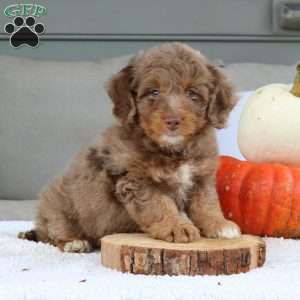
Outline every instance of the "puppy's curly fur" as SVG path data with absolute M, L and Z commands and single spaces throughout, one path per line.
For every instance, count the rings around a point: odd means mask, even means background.
M 232 88 L 220 70 L 208 62 L 200 52 L 180 43 L 168 43 L 153 48 L 132 58 L 128 65 L 108 81 L 107 91 L 114 104 L 113 111 L 120 123 L 107 129 L 99 141 L 83 150 L 74 160 L 62 177 L 58 177 L 41 192 L 34 231 L 19 233 L 19 237 L 51 243 L 66 251 L 89 251 L 94 247 L 100 247 L 100 238 L 107 234 L 126 232 L 145 232 L 155 238 L 173 242 L 189 242 L 197 240 L 201 236 L 230 238 L 239 236 L 240 232 L 237 225 L 225 219 L 221 211 L 215 187 L 215 176 L 218 163 L 218 153 L 215 132 L 215 128 L 223 128 L 230 113 L 236 102 Z

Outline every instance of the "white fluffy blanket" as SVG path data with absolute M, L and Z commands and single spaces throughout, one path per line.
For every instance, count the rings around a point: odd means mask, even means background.
M 123 274 L 103 267 L 100 262 L 100 253 L 82 254 L 73 254 L 63 253 L 54 247 L 45 244 L 19 240 L 16 237 L 17 232 L 31 228 L 32 222 L 23 222 L 9 221 L 0 223 L 0 300 L 35 300 L 39 299 L 48 300 L 72 299 L 81 300 L 97 299 L 104 300 L 188 300 L 213 299 L 244 300 L 277 299 L 300 300 L 300 240 L 289 240 L 269 238 L 265 239 L 267 243 L 267 260 L 263 268 L 257 269 L 245 274 L 226 276 L 198 276 L 192 277 L 180 276 L 176 277 L 162 276 L 150 276 Z

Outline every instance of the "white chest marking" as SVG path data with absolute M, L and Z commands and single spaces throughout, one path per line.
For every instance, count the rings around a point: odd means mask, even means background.
M 169 143 L 167 144 L 175 145 L 181 143 L 183 140 L 183 136 L 174 136 L 162 135 L 160 138 L 162 142 Z
M 179 193 L 181 197 L 184 201 L 187 201 L 186 196 L 186 192 L 191 188 L 193 184 L 192 177 L 192 169 L 190 165 L 186 163 L 180 166 L 177 172 L 177 175 L 179 183 Z

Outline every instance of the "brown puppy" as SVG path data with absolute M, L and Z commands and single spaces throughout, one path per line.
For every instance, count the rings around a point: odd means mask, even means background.
M 183 44 L 171 43 L 153 48 L 133 58 L 128 65 L 109 81 L 107 90 L 114 104 L 114 113 L 121 123 L 108 129 L 98 142 L 82 151 L 74 160 L 63 176 L 58 177 L 41 192 L 35 230 L 19 234 L 19 237 L 51 243 L 64 251 L 89 251 L 94 247 L 100 247 L 100 238 L 107 234 L 143 231 L 156 238 L 172 242 L 189 242 L 197 240 L 200 236 L 234 238 L 241 234 L 237 225 L 225 219 L 221 211 L 215 187 L 215 176 L 218 164 L 218 156 L 215 129 L 224 127 L 229 114 L 236 102 L 232 89 L 223 74 L 206 60 L 199 52 Z

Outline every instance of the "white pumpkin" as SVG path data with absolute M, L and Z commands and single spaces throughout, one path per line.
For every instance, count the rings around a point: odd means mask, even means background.
M 255 91 L 250 97 L 243 111 L 239 122 L 238 139 L 239 148 L 241 152 L 247 160 L 254 162 L 277 162 L 291 164 L 300 164 L 300 63 L 297 67 L 298 72 L 292 90 L 290 85 L 278 84 L 271 84 L 263 87 Z

